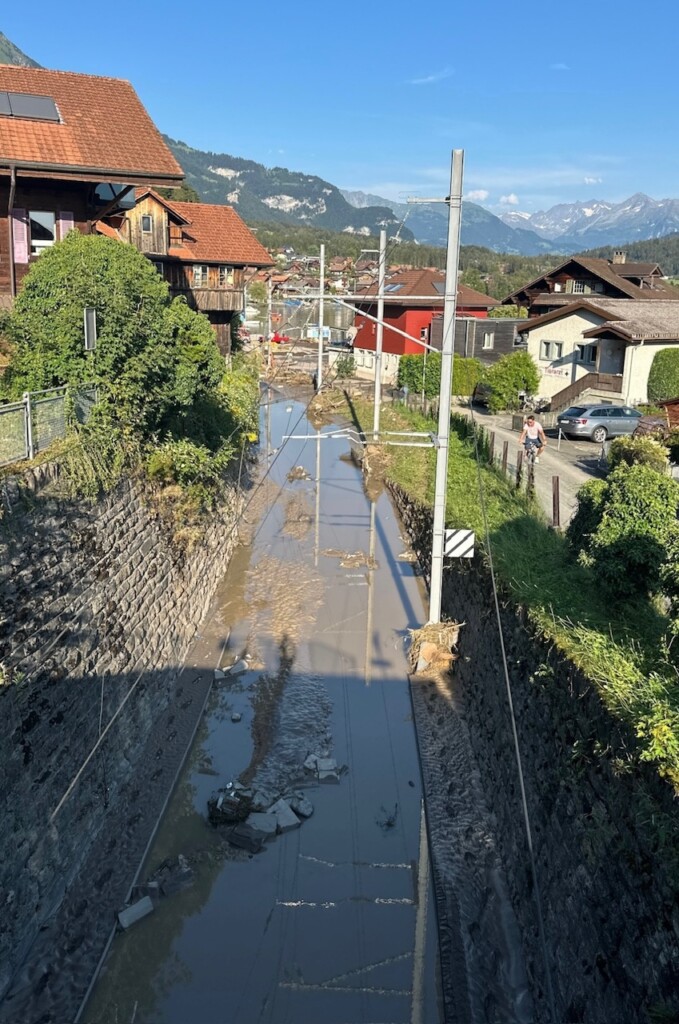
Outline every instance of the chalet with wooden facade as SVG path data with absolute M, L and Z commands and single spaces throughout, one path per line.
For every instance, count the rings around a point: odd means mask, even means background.
M 215 329 L 219 347 L 226 355 L 230 350 L 231 321 L 245 309 L 245 286 L 259 268 L 274 266 L 272 258 L 232 208 L 228 206 L 168 201 L 151 189 L 137 190 L 135 206 L 130 210 L 118 213 L 99 226 L 99 230 L 130 244 L 149 257 L 168 284 L 172 295 L 183 295 L 191 307 L 206 314 Z
M 486 366 L 490 366 L 504 356 L 517 351 L 525 350 L 526 345 L 520 333 L 524 328 L 527 322 L 525 318 L 482 318 L 457 315 L 455 325 L 454 355 L 464 358 L 476 358 Z M 443 340 L 443 315 L 437 315 L 432 319 L 429 342 L 435 348 L 441 351 Z
M 424 351 L 416 339 L 429 340 L 430 328 L 433 318 L 443 310 L 445 287 L 445 274 L 439 270 L 421 269 L 402 271 L 388 275 L 384 287 L 385 299 L 384 312 L 383 351 L 395 355 L 420 354 Z M 376 323 L 364 315 L 377 316 L 377 283 L 372 283 L 365 291 L 365 299 L 361 298 L 357 303 L 358 309 L 354 322 L 357 332 L 353 349 L 376 350 Z M 485 318 L 490 310 L 501 303 L 460 283 L 457 293 L 457 315 Z M 405 338 L 390 326 L 410 336 Z
M 679 291 L 664 280 L 661 268 L 655 263 L 629 262 L 624 251 L 618 249 L 611 260 L 586 257 L 571 257 L 554 269 L 536 279 L 504 299 L 504 303 L 527 307 L 529 316 L 539 316 L 553 311 L 587 296 L 599 298 L 628 299 L 645 301 L 664 300 L 679 300 Z
M 45 249 L 74 229 L 87 233 L 95 232 L 98 219 L 132 202 L 134 186 L 178 186 L 185 175 L 128 82 L 118 79 L 0 64 L 0 304 L 9 307 L 31 265 Z

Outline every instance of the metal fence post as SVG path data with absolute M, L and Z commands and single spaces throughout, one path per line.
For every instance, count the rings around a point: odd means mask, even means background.
M 23 393 L 23 399 L 25 406 L 25 432 L 27 455 L 31 461 L 34 457 L 34 442 L 33 437 L 32 414 L 30 392 L 27 391 Z

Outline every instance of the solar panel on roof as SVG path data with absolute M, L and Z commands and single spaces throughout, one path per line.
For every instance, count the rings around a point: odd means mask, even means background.
M 5 115 L 7 116 L 11 115 L 11 109 L 9 103 L 9 99 L 7 93 L 0 91 L 0 115 Z
M 437 293 L 441 295 L 445 295 L 445 282 L 433 282 L 434 288 Z
M 9 92 L 6 95 L 9 105 L 9 112 L 12 117 L 59 122 L 60 118 L 55 102 L 52 97 Z

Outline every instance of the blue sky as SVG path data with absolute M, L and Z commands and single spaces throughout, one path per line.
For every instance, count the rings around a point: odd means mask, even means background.
M 448 187 L 451 148 L 465 148 L 465 194 L 493 210 L 538 210 L 558 203 L 597 198 L 618 201 L 639 190 L 656 198 L 679 197 L 678 56 L 679 3 L 666 0 L 643 6 L 626 0 L 572 0 L 568 6 L 527 0 L 517 2 L 434 0 L 425 5 L 292 0 L 291 4 L 232 4 L 206 0 L 201 4 L 120 0 L 111 5 L 71 0 L 35 0 L 7 6 L 0 19 L 0 29 L 24 51 L 45 66 L 130 79 L 160 130 L 191 145 L 318 175 L 334 184 L 403 200 L 409 195 L 444 195 Z

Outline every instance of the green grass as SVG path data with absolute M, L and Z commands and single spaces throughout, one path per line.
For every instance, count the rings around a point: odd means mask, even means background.
M 488 523 L 487 541 L 479 492 L 479 475 L 473 439 L 468 435 L 468 420 L 454 416 L 450 442 L 447 505 L 447 525 L 474 529 L 486 556 L 490 548 L 499 588 L 517 604 L 525 607 L 533 626 L 592 680 L 610 712 L 630 725 L 639 738 L 639 759 L 653 761 L 660 772 L 679 789 L 679 683 L 665 643 L 669 622 L 649 597 L 614 601 L 594 574 L 575 560 L 564 537 L 550 528 L 535 501 L 518 491 L 499 469 L 482 463 L 480 472 Z M 431 506 L 433 497 L 435 454 L 431 449 L 390 448 L 386 475 L 413 497 Z M 432 431 L 432 421 L 397 405 L 384 409 L 382 429 Z M 372 405 L 356 402 L 355 414 L 362 425 L 372 425 Z M 485 438 L 481 438 L 479 448 L 485 452 Z

